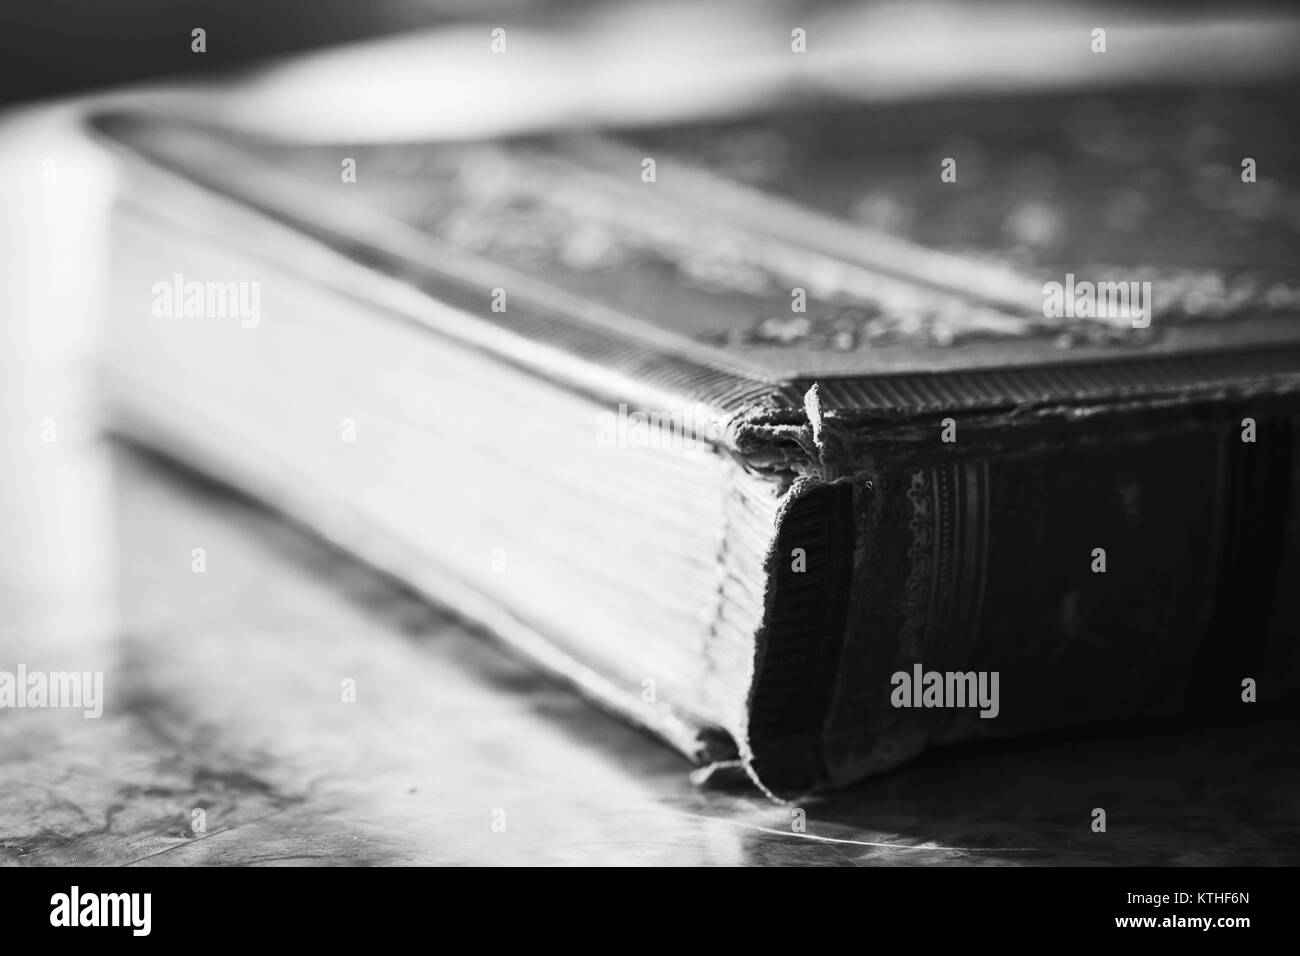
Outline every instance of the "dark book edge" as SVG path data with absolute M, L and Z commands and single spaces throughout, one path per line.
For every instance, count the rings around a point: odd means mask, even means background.
M 801 478 L 794 483 L 778 516 L 778 526 L 766 559 L 769 587 L 764 623 L 756 638 L 755 671 L 750 693 L 746 746 L 749 769 L 761 786 L 778 798 L 814 789 L 827 777 L 819 739 L 846 631 L 848 608 L 853 583 L 860 520 L 857 496 L 870 494 L 870 482 L 837 481 L 828 483 Z
M 931 442 L 928 453 L 905 443 L 887 448 L 882 469 L 860 461 L 848 477 L 795 479 L 786 497 L 766 565 L 770 591 L 757 644 L 747 737 L 740 743 L 751 773 L 768 792 L 782 799 L 837 786 L 889 769 L 939 745 L 990 737 L 1020 736 L 1197 713 L 1228 713 L 1240 704 L 1241 677 L 1254 676 L 1274 704 L 1300 693 L 1300 655 L 1294 635 L 1296 603 L 1284 577 L 1300 549 L 1300 405 L 1295 396 L 1270 394 L 1075 421 L 1040 422 L 1022 449 L 991 434 L 964 448 Z M 1042 679 L 1067 683 L 1078 654 L 1104 665 L 1104 648 L 1088 648 L 1100 628 L 1135 649 L 1136 656 L 1085 676 L 1098 682 L 1095 710 L 1038 695 L 1007 724 L 889 709 L 890 673 L 903 659 L 973 669 L 1001 663 L 1031 671 L 1038 663 L 1003 632 L 1022 613 L 1042 624 L 1056 602 L 1076 617 L 1064 631 L 1036 631 L 1063 663 Z M 1031 610 L 1012 601 L 1007 558 L 990 565 L 989 543 L 1036 541 L 1033 526 L 1059 510 L 1048 500 L 1026 510 L 1007 506 L 1015 492 L 990 486 L 1014 475 L 1046 475 L 1062 461 L 1095 464 L 1083 486 L 1062 481 L 1057 497 L 1091 486 L 1099 498 L 1078 503 L 1074 529 L 1096 523 L 1114 532 L 1138 474 L 1143 494 L 1167 499 L 1144 509 L 1151 524 L 1110 556 L 1121 577 L 1087 576 L 1088 550 L 1079 550 L 1080 576 L 1068 583 L 1030 548 L 1015 547 L 1023 555 L 1024 593 L 1041 595 Z M 1188 584 L 1184 603 L 1167 581 L 1163 598 L 1144 606 L 1127 603 L 1144 590 L 1145 576 L 1181 562 L 1202 584 Z M 1124 476 L 1106 466 L 1134 450 L 1153 457 Z M 1181 520 L 1194 530 L 1169 539 L 1148 532 Z M 1177 619 L 1135 618 L 1159 608 L 1178 608 Z M 860 722 L 846 724 L 844 709 L 846 698 L 856 707 Z M 1186 536 L 1204 542 L 1204 553 L 1187 554 Z M 1185 475 L 1185 491 L 1167 485 L 1171 474 Z M 1254 422 L 1252 442 L 1241 440 L 1246 417 Z M 804 548 L 806 567 L 798 571 L 792 551 Z M 991 588 L 989 575 L 1001 575 L 1001 588 Z M 1083 604 L 1072 599 L 1083 580 Z

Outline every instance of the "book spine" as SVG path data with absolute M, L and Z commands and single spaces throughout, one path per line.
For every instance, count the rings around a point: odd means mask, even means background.
M 1294 399 L 1254 397 L 1247 403 L 1213 403 L 1041 424 L 1014 437 L 990 431 L 949 442 L 879 441 L 869 464 L 836 479 L 795 481 L 778 530 L 768 570 L 771 594 L 758 651 L 749 725 L 753 770 L 765 786 L 781 797 L 844 784 L 892 767 L 938 744 L 1198 711 L 1232 710 L 1285 697 L 1300 687 L 1300 603 L 1291 587 L 1300 572 L 1300 468 L 1296 468 L 1298 416 Z

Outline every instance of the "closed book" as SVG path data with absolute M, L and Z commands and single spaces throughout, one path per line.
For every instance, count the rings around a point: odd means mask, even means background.
M 118 432 L 246 491 L 465 617 L 707 768 L 739 768 L 776 797 L 845 785 L 943 744 L 1280 700 L 1295 692 L 1300 471 L 1294 466 L 1300 409 L 1300 279 L 1295 268 L 1296 203 L 1289 93 L 1258 90 L 1208 99 L 1171 91 L 902 106 L 843 105 L 674 127 L 463 142 L 324 146 L 278 142 L 149 112 L 101 114 L 94 127 L 125 159 L 104 350 L 112 420 Z M 1261 179 L 1247 179 L 1237 143 L 1253 141 Z

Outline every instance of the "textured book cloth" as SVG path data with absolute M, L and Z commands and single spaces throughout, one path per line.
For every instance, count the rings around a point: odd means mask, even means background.
M 109 393 L 118 430 L 247 491 L 450 607 L 706 766 L 738 766 L 779 797 L 845 784 L 944 743 L 1284 699 L 1298 682 L 1300 472 L 1295 467 L 1300 384 L 1299 210 L 1292 91 L 1252 90 L 1229 94 L 1139 92 L 897 107 L 831 106 L 726 123 L 476 142 L 324 147 L 266 141 L 161 115 L 101 115 L 94 125 L 126 158 L 106 346 Z

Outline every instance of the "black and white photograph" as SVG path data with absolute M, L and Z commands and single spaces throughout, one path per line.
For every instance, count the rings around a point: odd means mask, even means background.
M 1251 880 L 1300 864 L 1300 14 L 1290 3 L 1034 2 L 1027 0 L 375 0 L 129 0 L 100 4 L 19 1 L 0 11 L 0 861 L 6 884 L 55 886 L 6 922 L 142 938 L 192 918 L 148 894 L 199 870 L 455 867 L 985 867 L 1044 873 L 1015 885 L 1046 893 L 1084 870 L 1111 875 L 1070 917 L 1113 938 L 1203 933 L 1230 947 L 1265 925 Z M 1033 907 L 990 897 L 983 911 L 1009 934 Z M 969 873 L 946 884 L 977 895 L 991 885 Z

